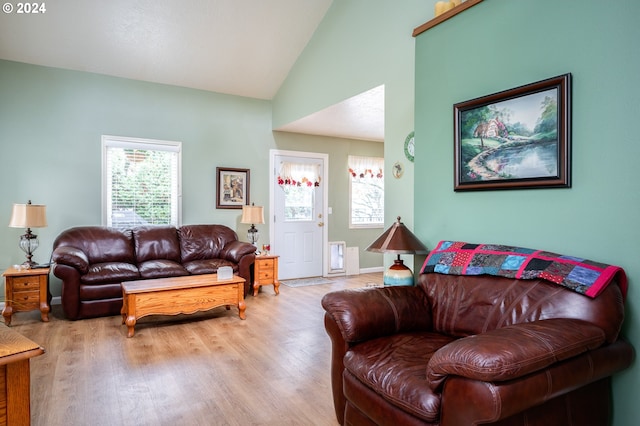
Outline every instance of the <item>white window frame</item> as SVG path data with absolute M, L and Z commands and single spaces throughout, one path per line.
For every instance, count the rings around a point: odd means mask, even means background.
M 382 214 L 382 221 L 379 223 L 359 224 L 354 224 L 353 221 L 352 209 L 353 195 L 352 190 L 353 178 L 349 175 L 349 229 L 367 229 L 384 228 L 384 208 Z M 384 159 L 380 157 L 369 156 L 369 158 L 376 159 L 380 158 L 383 162 L 383 166 L 382 168 L 384 171 Z M 355 156 L 349 156 L 349 163 L 351 163 L 351 157 Z M 384 179 L 383 181 L 383 187 L 384 185 Z M 351 167 L 351 164 L 348 165 Z
M 111 202 L 110 201 L 110 191 L 109 186 L 110 178 L 108 174 L 107 155 L 107 149 L 112 148 L 150 150 L 176 152 L 178 157 L 177 160 L 177 202 L 176 223 L 171 224 L 177 227 L 182 224 L 182 142 L 117 136 L 103 135 L 102 140 L 102 216 L 101 221 L 103 226 L 109 226 L 110 220 L 109 219 Z

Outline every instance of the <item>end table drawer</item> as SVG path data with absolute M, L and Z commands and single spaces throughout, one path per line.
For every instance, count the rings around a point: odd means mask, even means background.
M 261 280 L 266 280 L 273 279 L 274 275 L 272 268 L 271 270 L 260 270 L 258 274 L 258 279 Z
M 259 267 L 262 268 L 268 268 L 272 269 L 274 264 L 274 260 L 272 259 L 259 259 L 257 262 L 259 263 Z
M 29 290 L 38 290 L 40 285 L 38 278 L 30 277 L 15 277 L 13 280 L 13 288 L 14 292 Z
M 21 291 L 19 292 L 14 292 L 13 297 L 13 302 L 18 308 L 18 304 L 31 304 L 35 303 L 35 304 L 39 303 L 40 299 L 40 295 L 38 291 Z

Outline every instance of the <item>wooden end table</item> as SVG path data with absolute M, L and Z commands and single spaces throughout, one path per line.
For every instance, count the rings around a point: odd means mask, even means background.
M 13 425 L 30 425 L 30 358 L 44 354 L 44 349 L 34 342 L 7 327 L 0 325 L 0 381 L 3 385 L 0 390 L 0 424 Z
M 6 325 L 10 325 L 13 313 L 23 311 L 28 311 L 39 309 L 41 313 L 41 319 L 44 323 L 49 321 L 48 315 L 50 311 L 49 276 L 50 268 L 22 269 L 18 269 L 11 267 L 2 274 L 5 280 L 5 306 L 2 312 Z
M 138 319 L 150 315 L 165 315 L 192 314 L 198 311 L 204 311 L 220 306 L 225 306 L 229 310 L 231 305 L 237 306 L 239 310 L 239 317 L 244 321 L 246 306 L 244 299 L 244 279 L 235 275 L 229 279 L 219 281 L 216 274 L 205 274 L 131 281 L 121 283 L 123 293 L 122 324 L 126 324 L 128 328 L 128 337 L 133 337 L 135 325 Z
M 255 257 L 254 268 L 254 272 L 253 295 L 256 297 L 261 286 L 268 285 L 273 285 L 275 293 L 278 296 L 280 283 L 278 279 L 278 260 L 279 256 L 275 255 L 259 255 Z

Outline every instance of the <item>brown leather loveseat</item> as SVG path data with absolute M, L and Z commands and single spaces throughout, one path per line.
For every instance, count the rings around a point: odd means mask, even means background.
M 62 305 L 65 316 L 73 320 L 100 316 L 119 315 L 122 307 L 122 297 L 121 282 L 133 280 L 214 273 L 222 266 L 231 266 L 236 274 L 245 279 L 245 297 L 249 291 L 251 283 L 251 267 L 255 260 L 255 247 L 248 243 L 239 241 L 236 232 L 223 225 L 189 225 L 178 228 L 167 226 L 146 226 L 126 230 L 97 226 L 76 227 L 63 231 L 54 241 L 52 257 L 54 275 L 62 280 Z
M 520 279 L 488 275 L 471 276 L 431 273 L 420 274 L 417 286 L 353 289 L 329 293 L 321 300 L 325 311 L 325 327 L 332 342 L 331 375 L 334 404 L 338 421 L 345 425 L 467 425 L 487 424 L 510 425 L 607 425 L 611 420 L 610 376 L 630 366 L 634 357 L 633 347 L 618 337 L 624 317 L 623 290 L 615 279 L 596 297 L 591 298 L 543 279 Z

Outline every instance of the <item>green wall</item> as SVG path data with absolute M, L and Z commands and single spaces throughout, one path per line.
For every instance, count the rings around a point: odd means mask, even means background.
M 398 2 L 383 0 L 335 0 L 274 99 L 274 129 L 378 86 L 385 85 L 385 132 L 384 145 L 385 169 L 385 227 L 391 225 L 399 214 L 408 228 L 413 229 L 413 187 L 414 165 L 404 157 L 403 146 L 406 136 L 413 130 L 414 102 L 414 51 L 415 41 L 411 35 L 414 28 L 426 21 L 433 13 L 433 2 L 421 0 L 405 0 Z M 390 169 L 397 160 L 405 165 L 405 173 L 401 179 L 393 179 Z M 385 263 L 392 263 L 394 256 L 385 256 Z M 361 253 L 361 261 L 368 256 Z
M 416 37 L 416 99 L 415 228 L 419 237 L 432 248 L 440 239 L 455 239 L 473 242 L 497 242 L 549 250 L 619 265 L 627 271 L 630 286 L 623 334 L 638 348 L 640 344 L 640 321 L 638 317 L 640 302 L 640 263 L 637 258 L 640 238 L 640 187 L 637 176 L 640 142 L 636 128 L 640 88 L 637 78 L 640 67 L 640 28 L 636 22 L 640 12 L 640 2 L 619 2 L 614 5 L 599 2 L 516 1 L 486 0 L 478 5 Z M 453 104 L 568 72 L 573 74 L 572 188 L 453 193 Z M 614 425 L 636 425 L 638 416 L 637 396 L 640 391 L 640 369 L 637 364 L 614 377 Z
M 49 227 L 36 230 L 42 244 L 35 254 L 35 260 L 45 262 L 49 258 L 53 241 L 60 231 L 72 226 L 101 224 L 101 138 L 102 134 L 179 141 L 183 142 L 183 223 L 223 223 L 244 235 L 247 227 L 239 224 L 240 210 L 219 210 L 215 208 L 215 166 L 250 168 L 252 173 L 251 200 L 261 205 L 268 202 L 268 185 L 260 176 L 266 176 L 269 161 L 260 161 L 260 155 L 246 156 L 247 152 L 262 153 L 268 159 L 268 149 L 274 146 L 271 128 L 271 102 L 91 74 L 4 61 L 0 61 L 0 139 L 3 148 L 0 158 L 0 199 L 4 201 L 0 211 L 0 223 L 8 223 L 12 203 L 31 201 L 47 205 Z M 18 237 L 25 231 L 0 225 L 0 263 L 3 267 L 24 261 L 24 255 L 17 247 Z M 227 149 L 232 146 L 243 149 Z
M 251 201 L 267 207 L 269 199 L 268 176 L 269 150 L 274 148 L 328 153 L 331 171 L 328 184 L 332 186 L 334 177 L 347 175 L 339 172 L 351 150 L 360 155 L 382 155 L 382 144 L 358 141 L 272 132 L 272 102 L 177 87 L 5 61 L 0 61 L 0 192 L 4 205 L 0 210 L 0 223 L 8 224 L 12 203 L 33 202 L 47 205 L 49 227 L 34 230 L 41 242 L 34 257 L 37 262 L 48 262 L 54 238 L 63 230 L 73 226 L 101 224 L 101 138 L 102 134 L 177 141 L 183 142 L 183 223 L 220 223 L 232 227 L 244 240 L 248 226 L 240 223 L 240 210 L 215 209 L 216 166 L 251 169 Z M 346 245 L 366 248 L 364 241 L 374 241 L 369 232 L 345 231 L 340 208 L 348 203 L 348 193 L 342 183 L 331 194 L 330 201 L 334 211 L 328 222 L 330 238 L 348 241 Z M 24 262 L 24 255 L 16 244 L 24 230 L 0 226 L 0 268 Z M 381 256 L 365 252 L 361 258 L 361 268 L 381 266 Z M 52 278 L 52 294 L 60 295 L 59 280 Z M 262 235 L 268 235 L 268 224 L 261 226 Z
M 216 166 L 247 168 L 251 170 L 251 201 L 261 205 L 268 204 L 268 150 L 275 147 L 271 128 L 271 102 L 92 74 L 30 65 L 0 60 L 0 141 L 2 148 L 0 159 L 0 199 L 4 201 L 0 213 L 0 223 L 8 223 L 12 203 L 31 201 L 47 205 L 49 227 L 36 230 L 42 244 L 33 257 L 40 262 L 48 261 L 54 239 L 65 228 L 83 225 L 99 225 L 101 220 L 101 138 L 102 134 L 179 141 L 183 142 L 182 165 L 183 223 L 219 223 L 231 226 L 243 240 L 248 226 L 239 223 L 241 211 L 215 208 Z M 23 230 L 0 226 L 0 264 L 2 268 L 24 261 L 24 255 L 16 245 Z M 59 280 L 52 279 L 52 292 L 54 296 L 60 295 Z
M 369 156 L 380 157 L 384 155 L 384 147 L 382 143 L 374 143 L 360 140 L 333 138 L 282 132 L 274 132 L 277 148 L 283 150 L 290 150 L 321 153 L 329 153 L 329 173 L 327 184 L 329 188 L 328 201 L 328 206 L 332 208 L 332 213 L 329 217 L 329 241 L 345 241 L 349 247 L 360 247 L 360 269 L 380 268 L 382 264 L 382 254 L 364 251 L 384 230 L 379 228 L 367 229 L 349 229 L 349 188 L 348 155 Z

